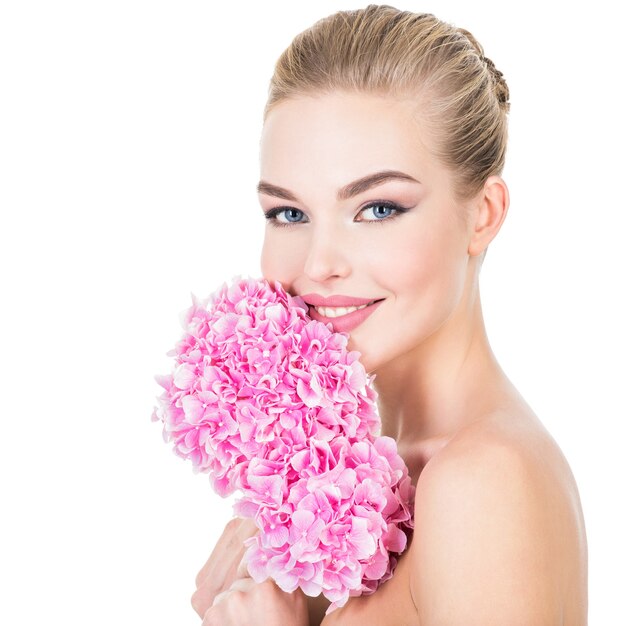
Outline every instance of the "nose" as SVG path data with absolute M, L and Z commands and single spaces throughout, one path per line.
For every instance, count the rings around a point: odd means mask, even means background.
M 325 230 L 314 233 L 310 239 L 304 269 L 304 273 L 313 281 L 318 282 L 322 282 L 334 277 L 346 277 L 351 273 L 347 247 L 341 244 L 341 239 L 326 230 Z

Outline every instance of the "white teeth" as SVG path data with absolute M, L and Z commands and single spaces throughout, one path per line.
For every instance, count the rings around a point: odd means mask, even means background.
M 333 318 L 341 316 L 366 307 L 371 303 L 365 305 L 349 307 L 315 307 L 316 311 L 321 315 L 325 317 Z

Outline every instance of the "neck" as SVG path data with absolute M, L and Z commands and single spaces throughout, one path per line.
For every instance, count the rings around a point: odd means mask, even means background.
M 515 390 L 499 365 L 490 347 L 485 330 L 478 288 L 469 306 L 461 307 L 434 333 L 418 346 L 376 370 L 373 386 L 378 394 L 378 405 L 382 423 L 382 435 L 392 436 L 398 443 L 399 450 L 413 449 L 417 446 L 428 447 L 435 442 L 446 441 L 462 428 L 510 399 Z

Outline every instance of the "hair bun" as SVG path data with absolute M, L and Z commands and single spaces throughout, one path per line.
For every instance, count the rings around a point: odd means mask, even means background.
M 469 41 L 477 53 L 480 59 L 486 66 L 492 77 L 495 90 L 495 94 L 499 103 L 504 106 L 507 113 L 510 107 L 509 100 L 510 96 L 508 86 L 505 80 L 502 72 L 498 70 L 492 60 L 485 56 L 482 45 L 477 41 L 470 31 L 457 26 L 457 31 L 463 34 Z
M 492 60 L 481 54 L 481 59 L 487 66 L 490 71 L 493 78 L 496 90 L 496 95 L 500 103 L 506 105 L 507 111 L 509 107 L 509 95 L 510 97 L 508 86 L 504 78 L 503 73 L 496 68 Z

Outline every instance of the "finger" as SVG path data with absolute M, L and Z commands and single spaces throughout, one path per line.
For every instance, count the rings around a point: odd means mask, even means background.
M 228 591 L 248 591 L 256 585 L 255 581 L 249 577 L 241 578 L 234 581 L 231 585 Z
M 228 589 L 216 595 L 211 606 L 211 608 L 216 606 L 221 602 L 228 596 L 231 591 L 232 590 Z
M 236 569 L 246 548 L 242 545 L 244 541 L 259 531 L 253 520 L 234 516 L 226 525 L 222 534 L 215 545 L 209 557 L 196 576 L 196 587 L 200 587 L 209 577 L 216 583 L 218 588 L 225 587 L 234 579 Z
M 191 606 L 201 618 L 213 603 L 216 595 L 229 587 L 233 577 L 233 572 L 240 558 L 237 532 L 242 521 L 242 518 L 233 518 L 227 522 L 223 531 L 206 562 L 195 578 L 196 589 L 191 598 Z
M 242 521 L 241 525 L 237 532 L 240 542 L 233 551 L 231 555 L 231 564 L 224 581 L 224 587 L 229 587 L 232 582 L 239 578 L 244 578 L 250 576 L 247 566 L 247 560 L 246 555 L 250 546 L 244 545 L 245 542 L 259 533 L 259 529 L 252 520 L 247 519 Z
M 199 587 L 206 578 L 211 572 L 215 565 L 213 557 L 224 551 L 230 551 L 232 542 L 237 541 L 236 536 L 239 526 L 241 522 L 241 518 L 235 517 L 228 521 L 221 535 L 215 544 L 207 560 L 195 577 L 196 587 Z
M 198 615 L 202 617 L 205 613 L 214 603 L 216 597 L 219 593 L 227 591 L 231 584 L 238 578 L 249 577 L 248 571 L 240 571 L 236 573 L 235 567 L 238 563 L 234 562 L 226 572 L 216 569 L 214 577 L 209 576 L 196 590 L 193 594 L 191 600 L 192 606 Z M 240 558 L 243 555 L 239 554 Z
M 247 550 L 243 556 L 238 566 L 236 573 L 236 579 L 238 579 L 250 577 L 250 573 L 247 566 Z
M 191 604 L 197 614 L 202 617 L 212 605 L 217 594 L 228 589 L 235 579 L 250 576 L 245 564 L 240 564 L 248 548 L 242 544 L 249 538 L 260 531 L 254 521 L 248 518 L 234 518 L 229 521 L 205 565 L 196 577 L 196 590 L 191 597 Z
M 237 536 L 242 543 L 247 539 L 253 536 L 259 532 L 259 528 L 253 520 L 249 518 L 241 519 L 241 520 L 236 532 Z
M 214 600 L 212 606 L 215 606 L 227 598 L 229 594 L 235 591 L 247 591 L 254 587 L 256 584 L 252 578 L 249 577 L 245 578 L 241 578 L 234 581 L 228 589 L 218 594 L 217 595 Z

